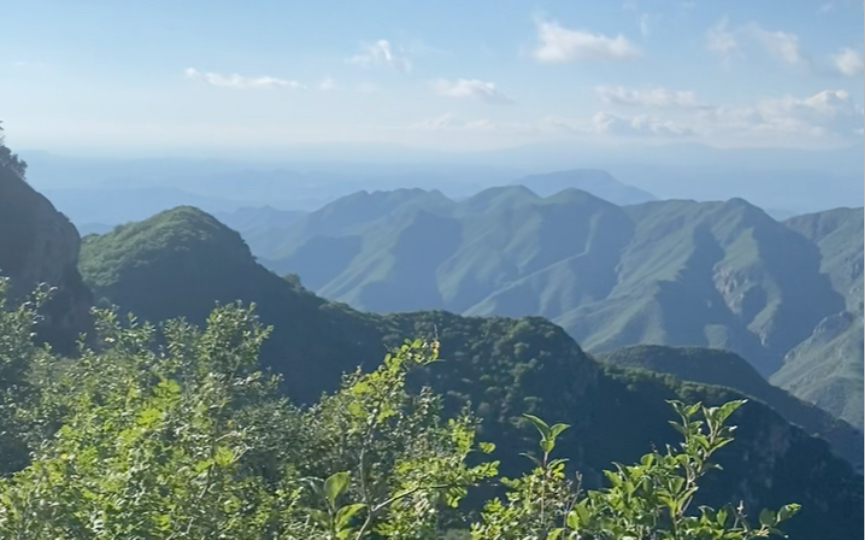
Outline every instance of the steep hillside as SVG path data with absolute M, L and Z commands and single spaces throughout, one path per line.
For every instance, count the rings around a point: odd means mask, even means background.
M 25 180 L 25 164 L 12 154 L 0 138 L 0 275 L 10 278 L 12 299 L 20 299 L 38 284 L 47 283 L 56 289 L 44 311 L 45 319 L 39 328 L 40 337 L 63 353 L 73 353 L 78 335 L 89 327 L 90 292 L 83 284 L 77 268 L 80 237 L 75 228 L 66 217 L 59 213 L 49 201 L 30 187 Z
M 298 258 L 293 255 L 307 243 L 322 238 L 355 236 L 370 228 L 377 227 L 387 229 L 390 220 L 397 219 L 404 214 L 419 210 L 432 210 L 452 207 L 455 203 L 437 191 L 426 191 L 419 189 L 399 189 L 392 191 L 377 191 L 370 193 L 363 191 L 341 198 L 304 217 L 291 225 L 271 229 L 268 234 L 261 236 L 257 241 L 262 250 L 255 253 L 270 262 L 268 266 L 278 272 L 296 262 Z
M 382 352 L 377 333 L 371 324 L 364 324 L 364 315 L 352 318 L 357 324 L 340 328 L 339 323 L 347 311 L 339 305 L 331 304 L 300 288 L 296 280 L 281 278 L 257 264 L 239 234 L 227 228 L 211 216 L 191 207 L 180 207 L 159 214 L 143 222 L 126 224 L 103 236 L 93 235 L 83 238 L 80 269 L 98 302 L 111 302 L 145 320 L 158 321 L 180 316 L 198 324 L 202 323 L 217 302 L 225 304 L 238 300 L 255 303 L 264 322 L 275 327 L 274 335 L 262 351 L 264 365 L 280 365 L 283 371 L 296 370 L 305 374 L 303 379 L 287 378 L 285 384 L 290 393 L 305 401 L 315 399 L 321 390 L 333 388 L 338 382 L 338 374 L 346 365 L 326 365 L 337 361 L 347 349 L 372 358 Z
M 596 356 L 602 362 L 622 368 L 638 368 L 660 373 L 668 373 L 682 380 L 727 387 L 767 404 L 790 422 L 831 442 L 841 455 L 858 466 L 862 466 L 863 442 L 862 433 L 824 410 L 794 397 L 785 391 L 770 384 L 754 370 L 748 362 L 736 354 L 725 350 L 690 347 L 672 347 L 648 345 L 638 345 L 618 349 Z
M 570 188 L 580 189 L 600 198 L 618 205 L 637 204 L 657 199 L 652 194 L 619 181 L 605 171 L 590 169 L 575 169 L 544 174 L 530 175 L 514 182 L 515 184 L 524 186 L 541 196 L 546 197 Z
M 865 349 L 863 345 L 863 321 L 861 316 L 846 311 L 823 319 L 809 338 L 788 353 L 784 360 L 784 364 L 770 379 L 771 383 L 806 401 L 813 403 L 858 427 L 863 429 L 863 360 Z
M 635 343 L 706 346 L 730 349 L 745 357 L 766 377 L 778 369 L 784 354 L 807 337 L 822 318 L 843 308 L 843 300 L 819 271 L 820 254 L 814 245 L 772 219 L 761 210 L 740 199 L 720 203 L 697 203 L 690 201 L 653 202 L 625 208 L 635 224 L 635 236 L 621 254 L 617 285 L 604 301 L 571 314 L 561 322 L 591 349 L 604 350 Z
M 779 368 L 786 353 L 806 339 L 821 319 L 844 309 L 844 300 L 821 271 L 821 253 L 814 243 L 739 198 L 724 202 L 660 201 L 621 208 L 578 189 L 569 189 L 544 198 L 521 186 L 489 189 L 456 204 L 435 192 L 409 191 L 357 195 L 336 201 L 281 232 L 282 252 L 264 258 L 267 265 L 278 272 L 296 272 L 318 294 L 359 308 L 383 313 L 416 309 L 443 309 L 469 315 L 542 316 L 553 320 L 589 349 L 599 351 L 640 343 L 730 348 L 747 359 L 766 377 Z
M 440 336 L 443 361 L 426 368 L 413 383 L 427 382 L 447 397 L 446 407 L 453 409 L 470 402 L 483 419 L 483 437 L 496 443 L 507 475 L 526 465 L 507 457 L 534 444 L 531 428 L 518 415 L 530 412 L 574 426 L 562 436 L 561 450 L 584 475 L 587 486 L 601 483 L 600 470 L 612 460 L 628 462 L 649 448 L 674 441 L 677 435 L 667 424 L 671 414 L 664 398 L 701 399 L 714 403 L 740 395 L 726 389 L 680 382 L 674 378 L 603 366 L 585 354 L 562 329 L 541 318 L 512 319 L 463 317 L 440 311 L 408 314 L 370 315 L 319 299 L 289 279 L 282 279 L 257 265 L 238 236 L 204 213 L 188 208 L 180 208 L 102 236 L 85 239 L 81 267 L 87 281 L 102 296 L 150 320 L 179 315 L 200 321 L 214 300 L 237 299 L 256 302 L 263 321 L 275 327 L 265 355 L 266 363 L 283 374 L 288 392 L 297 400 L 306 401 L 335 386 L 342 371 L 379 362 L 383 343 L 394 343 L 409 335 Z M 706 502 L 743 499 L 747 505 L 764 506 L 792 500 L 802 503 L 806 511 L 789 528 L 796 538 L 811 538 L 823 533 L 844 539 L 862 528 L 862 481 L 845 462 L 832 456 L 828 444 L 791 425 L 765 405 L 755 401 L 743 408 L 732 420 L 739 425 L 736 443 L 723 451 L 724 475 L 710 475 L 701 498 Z
M 306 214 L 306 212 L 297 210 L 282 210 L 267 206 L 260 207 L 245 207 L 229 212 L 215 212 L 211 214 L 222 223 L 239 233 L 254 253 L 261 253 L 270 249 L 270 244 L 273 240 L 272 231 L 288 227 Z
M 865 210 L 858 208 L 841 208 L 793 217 L 783 222 L 789 227 L 815 243 L 822 254 L 821 271 L 829 275 L 835 289 L 845 296 L 848 311 L 855 312 L 861 316 L 863 311 L 863 235 L 865 219 Z
M 835 289 L 846 298 L 846 311 L 829 315 L 820 322 L 808 338 L 788 353 L 780 370 L 771 377 L 771 382 L 789 391 L 798 397 L 815 404 L 859 427 L 863 428 L 863 349 L 863 254 L 863 208 L 839 208 L 832 210 L 795 217 L 785 221 L 786 225 L 815 243 L 822 254 L 821 271 L 829 277 Z

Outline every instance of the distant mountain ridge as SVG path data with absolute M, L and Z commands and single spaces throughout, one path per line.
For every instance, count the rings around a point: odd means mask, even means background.
M 522 185 L 488 189 L 457 203 L 434 191 L 408 190 L 356 194 L 339 200 L 272 234 L 276 241 L 271 252 L 260 254 L 269 267 L 279 272 L 296 272 L 311 288 L 326 297 L 372 311 L 389 312 L 416 309 L 444 309 L 469 315 L 544 316 L 554 321 L 591 350 L 601 351 L 638 343 L 719 347 L 731 349 L 749 360 L 766 377 L 778 370 L 786 353 L 807 339 L 820 320 L 844 309 L 845 299 L 821 270 L 822 254 L 814 242 L 740 198 L 724 202 L 654 201 L 621 207 L 574 188 L 543 198 Z
M 576 188 L 618 205 L 624 205 L 637 204 L 658 199 L 654 195 L 638 188 L 620 182 L 607 172 L 595 169 L 574 169 L 544 174 L 531 175 L 516 181 L 512 184 L 523 185 L 542 197 L 550 196 L 570 188 Z

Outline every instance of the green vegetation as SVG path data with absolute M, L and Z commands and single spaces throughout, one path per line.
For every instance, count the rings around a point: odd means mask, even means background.
M 295 277 L 280 278 L 257 265 L 239 237 L 226 229 L 221 232 L 210 215 L 184 207 L 102 236 L 86 237 L 82 251 L 82 271 L 97 295 L 154 323 L 177 317 L 203 325 L 216 301 L 254 303 L 263 323 L 274 329 L 260 350 L 262 365 L 281 376 L 280 387 L 297 405 L 318 403 L 322 392 L 335 393 L 340 387 L 341 375 L 360 365 L 367 374 L 378 366 L 387 346 L 398 347 L 404 336 L 438 336 L 442 360 L 411 371 L 406 388 L 416 393 L 425 385 L 441 396 L 442 413 L 456 419 L 468 406 L 478 418 L 477 437 L 496 445 L 489 457 L 499 461 L 499 473 L 514 479 L 522 474 L 525 463 L 518 455 L 535 447 L 525 413 L 566 423 L 572 426 L 557 438 L 557 452 L 568 459 L 568 468 L 582 473 L 582 488 L 592 490 L 603 487 L 609 462 L 636 463 L 647 449 L 675 443 L 675 432 L 669 429 L 670 411 L 664 400 L 701 401 L 711 407 L 744 397 L 737 391 L 679 380 L 672 376 L 607 366 L 587 356 L 561 328 L 540 317 L 519 319 L 462 317 L 441 311 L 381 315 L 365 314 L 319 298 L 302 288 Z M 862 480 L 847 463 L 833 456 L 826 443 L 793 426 L 764 404 L 752 400 L 734 414 L 738 427 L 735 451 L 725 447 L 717 455 L 726 472 L 706 474 L 696 505 L 719 507 L 730 501 L 744 500 L 747 508 L 778 507 L 793 500 L 804 507 L 788 528 L 795 539 L 821 536 L 830 522 L 834 533 L 842 539 L 861 526 Z M 475 509 L 491 493 L 483 487 L 468 494 L 466 504 Z M 495 196 L 484 204 L 497 205 Z
M 302 409 L 280 396 L 276 379 L 259 371 L 257 355 L 270 330 L 259 323 L 252 310 L 235 305 L 214 309 L 202 330 L 182 320 L 167 321 L 159 327 L 120 319 L 114 311 L 97 312 L 94 347 L 83 347 L 76 362 L 66 362 L 31 344 L 31 330 L 42 295 L 31 304 L 0 311 L 3 335 L 0 365 L 3 387 L 4 441 L 29 449 L 30 460 L 15 463 L 4 453 L 5 476 L 0 479 L 0 533 L 4 538 L 49 539 L 169 538 L 318 539 L 436 539 L 463 529 L 475 540 L 504 538 L 583 538 L 748 539 L 778 534 L 777 525 L 795 515 L 800 506 L 788 503 L 777 512 L 763 510 L 756 519 L 746 520 L 741 505 L 721 508 L 692 507 L 699 479 L 714 466 L 713 453 L 732 441 L 732 429 L 723 423 L 742 403 L 733 401 L 715 409 L 674 403 L 682 421 L 672 423 L 684 437 L 679 449 L 648 453 L 634 466 L 607 473 L 609 487 L 583 493 L 565 480 L 564 459 L 549 459 L 566 425 L 549 426 L 536 416 L 525 415 L 541 434 L 542 455 L 533 471 L 500 482 L 509 489 L 506 500 L 492 499 L 474 519 L 460 502 L 481 483 L 496 486 L 497 463 L 488 457 L 494 445 L 476 441 L 477 420 L 467 409 L 451 417 L 443 416 L 443 399 L 427 386 L 412 392 L 406 375 L 437 362 L 439 342 L 417 340 L 393 349 L 375 371 L 346 374 L 339 390 Z
M 411 190 L 346 196 L 289 226 L 271 231 L 272 243 L 255 245 L 255 251 L 276 272 L 296 272 L 315 293 L 360 309 L 383 313 L 440 308 L 465 315 L 542 316 L 558 324 L 589 350 L 602 351 L 639 343 L 727 348 L 747 359 L 766 378 L 777 370 L 788 352 L 806 339 L 821 320 L 843 309 L 846 290 L 832 289 L 842 281 L 826 278 L 815 239 L 806 238 L 739 198 L 725 202 L 655 201 L 622 208 L 573 188 L 542 199 L 522 186 L 491 188 L 461 202 L 450 201 L 437 192 Z M 833 242 L 843 244 L 850 240 L 836 235 Z
M 865 218 L 862 207 L 857 208 L 841 208 L 798 216 L 785 220 L 784 224 L 815 243 L 822 253 L 821 271 L 829 275 L 835 288 L 845 296 L 847 303 L 847 310 L 862 315 L 863 305 L 863 222 Z
M 863 440 L 861 432 L 822 409 L 792 396 L 784 390 L 771 385 L 750 366 L 746 360 L 731 352 L 723 350 L 688 347 L 673 347 L 649 345 L 636 345 L 596 355 L 601 361 L 618 367 L 643 369 L 660 373 L 668 373 L 682 380 L 727 387 L 767 404 L 790 422 L 829 441 L 838 453 L 858 468 L 862 466 Z
M 12 278 L 8 293 L 16 300 L 22 299 L 40 283 L 48 283 L 57 290 L 43 307 L 43 318 L 37 330 L 40 339 L 51 342 L 55 347 L 72 353 L 79 333 L 87 329 L 90 298 L 89 292 L 82 282 L 77 268 L 78 256 L 78 235 L 71 223 L 54 209 L 50 202 L 30 186 L 25 179 L 26 163 L 3 144 L 3 133 L 0 127 L 0 276 Z
M 865 424 L 863 418 L 863 339 L 863 208 L 840 208 L 833 210 L 795 217 L 785 221 L 787 225 L 815 243 L 822 253 L 821 271 L 828 275 L 834 286 L 846 299 L 846 311 L 829 315 L 820 322 L 809 337 L 788 353 L 780 370 L 772 375 L 770 381 L 800 398 L 815 404 L 862 429 Z

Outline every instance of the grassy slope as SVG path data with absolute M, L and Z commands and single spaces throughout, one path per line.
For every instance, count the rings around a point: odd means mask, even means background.
M 417 375 L 447 396 L 448 407 L 457 408 L 469 400 L 484 420 L 484 438 L 498 443 L 506 472 L 521 469 L 526 464 L 512 459 L 516 451 L 530 449 L 531 431 L 518 420 L 520 413 L 532 412 L 551 420 L 573 424 L 562 441 L 563 451 L 584 474 L 589 485 L 600 482 L 599 470 L 614 460 L 629 462 L 652 447 L 675 441 L 675 433 L 669 428 L 670 410 L 663 400 L 677 397 L 718 402 L 739 395 L 728 390 L 679 382 L 672 378 L 638 371 L 607 368 L 593 360 L 560 328 L 541 318 L 513 319 L 460 317 L 443 311 L 381 316 L 359 313 L 343 305 L 326 302 L 255 264 L 240 238 L 207 215 L 185 207 L 99 237 L 86 238 L 81 267 L 89 284 L 100 294 L 150 320 L 179 315 L 200 322 L 214 300 L 256 302 L 263 321 L 275 327 L 263 356 L 265 363 L 284 374 L 287 390 L 296 400 L 310 400 L 337 384 L 340 372 L 358 365 L 370 367 L 382 357 L 382 343 L 393 343 L 407 336 L 440 334 L 444 361 Z M 862 527 L 862 481 L 845 463 L 832 456 L 825 442 L 808 436 L 756 401 L 737 413 L 738 439 L 722 456 L 726 474 L 708 478 L 705 502 L 743 498 L 749 506 L 777 505 L 792 500 L 805 504 L 806 511 L 797 520 L 795 538 L 812 538 L 818 531 L 841 538 Z

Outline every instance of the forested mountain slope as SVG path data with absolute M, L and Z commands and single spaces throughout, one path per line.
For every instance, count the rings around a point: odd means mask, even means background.
M 505 474 L 523 466 L 507 456 L 530 445 L 531 433 L 519 418 L 524 411 L 573 425 L 562 437 L 562 451 L 592 486 L 601 482 L 599 471 L 612 460 L 627 462 L 651 446 L 673 441 L 676 433 L 666 425 L 671 413 L 663 400 L 675 397 L 719 402 L 740 395 L 726 388 L 681 382 L 673 377 L 603 366 L 591 358 L 560 328 L 541 318 L 510 319 L 462 317 L 441 311 L 384 315 L 364 314 L 314 296 L 291 278 L 282 279 L 257 265 L 240 237 L 206 214 L 191 208 L 179 208 L 101 236 L 85 237 L 82 253 L 81 270 L 96 294 L 153 321 L 180 315 L 201 322 L 215 300 L 255 302 L 264 323 L 274 326 L 273 336 L 265 346 L 264 362 L 285 376 L 285 387 L 291 397 L 305 402 L 336 386 L 340 373 L 359 365 L 369 368 L 378 364 L 385 343 L 394 343 L 407 336 L 439 336 L 443 361 L 429 366 L 416 383 L 425 381 L 446 395 L 449 411 L 469 402 L 481 417 L 483 438 L 497 443 Z M 789 424 L 776 412 L 755 400 L 737 414 L 737 445 L 723 451 L 725 475 L 708 477 L 704 501 L 739 499 L 758 505 L 793 500 L 812 510 L 799 516 L 797 534 L 806 539 L 830 522 L 841 534 L 861 526 L 862 480 L 846 463 L 832 456 L 828 444 Z M 485 206 L 495 206 L 495 196 Z
M 831 442 L 836 449 L 850 461 L 859 464 L 863 449 L 863 433 L 819 407 L 796 398 L 784 390 L 772 385 L 757 373 L 747 361 L 734 353 L 725 350 L 690 347 L 674 347 L 650 345 L 637 345 L 620 348 L 597 355 L 598 360 L 622 368 L 637 368 L 659 373 L 668 373 L 682 380 L 726 387 L 769 405 L 791 423 L 798 425 L 810 433 L 817 434 Z
M 80 333 L 88 330 L 89 320 L 90 293 L 83 284 L 77 267 L 80 238 L 74 226 L 43 196 L 26 183 L 24 176 L 26 165 L 4 145 L 0 129 L 0 276 L 10 278 L 10 297 L 19 302 L 41 282 L 57 289 L 43 311 L 44 319 L 39 328 L 40 335 L 60 350 L 68 352 L 73 349 Z
M 638 343 L 728 348 L 750 361 L 764 377 L 776 372 L 788 352 L 808 338 L 821 320 L 844 309 L 846 293 L 832 288 L 841 278 L 829 278 L 821 265 L 823 256 L 815 241 L 767 216 L 762 210 L 738 198 L 725 202 L 655 201 L 623 208 L 573 188 L 544 198 L 521 186 L 488 189 L 466 200 L 454 203 L 438 193 L 419 190 L 361 193 L 341 199 L 272 234 L 279 245 L 261 256 L 276 272 L 296 272 L 310 288 L 325 297 L 376 312 L 396 312 L 417 309 L 442 309 L 469 315 L 542 316 L 553 320 L 591 351 L 602 351 Z
M 810 336 L 786 355 L 783 367 L 771 377 L 771 382 L 806 400 L 815 404 L 863 429 L 863 356 L 865 352 L 863 345 L 863 208 L 839 208 L 833 210 L 795 217 L 785 221 L 787 225 L 815 243 L 822 253 L 821 271 L 828 275 L 835 289 L 845 297 L 846 310 L 826 316 L 815 328 Z

